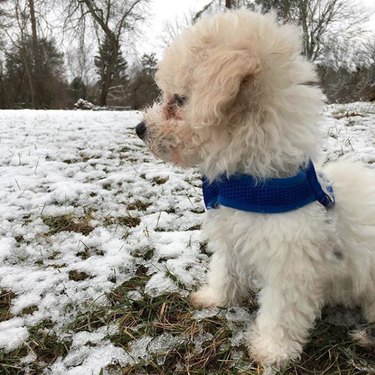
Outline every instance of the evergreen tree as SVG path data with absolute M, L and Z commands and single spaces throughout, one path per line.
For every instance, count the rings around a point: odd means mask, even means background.
M 63 53 L 59 52 L 53 39 L 42 38 L 38 42 L 38 51 L 40 58 L 38 69 L 41 78 L 38 97 L 37 108 L 56 106 L 60 108 L 59 101 L 66 99 L 62 93 L 66 88 L 63 76 L 64 70 L 64 64 Z M 31 37 L 27 37 L 24 47 L 21 48 L 15 47 L 7 53 L 5 64 L 4 87 L 8 94 L 8 106 L 13 106 L 32 107 L 32 102 L 30 87 L 27 82 L 26 73 L 26 68 L 31 69 L 33 73 L 36 69 L 31 52 L 33 42 Z M 22 43 L 17 44 L 22 46 Z
M 155 53 L 147 54 L 145 53 L 141 58 L 141 62 L 143 73 L 147 76 L 153 79 L 154 79 L 155 74 L 156 70 L 157 61 Z
M 71 97 L 74 102 L 81 98 L 83 99 L 87 99 L 87 88 L 81 77 L 75 77 L 72 81 L 69 86 L 70 92 Z
M 103 41 L 99 47 L 98 55 L 95 56 L 94 61 L 96 71 L 100 78 L 99 82 L 103 81 L 104 77 L 109 73 L 110 66 L 112 62 L 113 47 L 113 43 L 106 36 Z M 111 70 L 111 81 L 126 82 L 128 78 L 127 72 L 126 72 L 128 65 L 122 55 L 122 50 L 121 52 L 120 47 L 116 53 L 113 72 Z
M 101 92 L 100 105 L 107 106 L 107 97 L 109 93 L 111 98 L 116 97 L 119 95 L 123 95 L 124 90 L 128 83 L 129 79 L 127 72 L 128 65 L 122 54 L 119 44 L 115 43 L 114 40 L 105 36 L 103 42 L 100 44 L 98 54 L 94 57 L 94 62 L 99 79 L 98 83 L 101 88 Z
M 128 105 L 134 109 L 139 109 L 152 104 L 159 95 L 160 93 L 155 81 L 155 76 L 157 61 L 155 54 L 151 53 L 152 54 L 145 54 L 141 57 L 140 64 L 135 70 L 131 82 L 129 86 L 128 95 Z

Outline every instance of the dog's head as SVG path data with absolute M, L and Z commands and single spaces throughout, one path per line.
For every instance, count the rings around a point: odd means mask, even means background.
M 277 24 L 273 15 L 263 15 L 246 11 L 233 11 L 200 20 L 193 26 L 187 29 L 169 46 L 157 68 L 156 80 L 162 92 L 162 100 L 144 112 L 144 121 L 136 127 L 137 133 L 146 143 L 152 152 L 163 160 L 172 162 L 183 167 L 198 165 L 210 179 L 222 172 L 229 173 L 250 171 L 261 176 L 268 173 L 266 169 L 274 168 L 270 159 L 277 159 L 282 148 L 289 148 L 295 158 L 296 151 L 292 148 L 303 148 L 306 153 L 306 141 L 312 147 L 316 140 L 311 131 L 307 134 L 296 125 L 310 116 L 315 116 L 320 105 L 320 93 L 302 83 L 315 80 L 315 74 L 310 64 L 301 57 L 299 32 L 294 26 Z

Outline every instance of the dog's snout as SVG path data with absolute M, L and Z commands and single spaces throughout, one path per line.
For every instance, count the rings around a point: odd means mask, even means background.
M 143 122 L 142 122 L 138 124 L 135 129 L 136 129 L 136 133 L 139 138 L 143 140 L 144 140 L 146 132 L 146 124 Z

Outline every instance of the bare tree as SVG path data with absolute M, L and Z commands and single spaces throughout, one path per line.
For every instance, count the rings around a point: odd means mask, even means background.
M 27 28 L 29 21 L 29 14 L 27 4 L 19 0 L 14 0 L 13 4 L 8 8 L 6 13 L 7 19 L 6 25 L 2 27 L 2 30 L 6 35 L 11 44 L 19 50 L 22 57 L 24 69 L 21 79 L 17 86 L 14 99 L 16 103 L 18 95 L 22 82 L 23 76 L 26 75 L 28 81 L 30 92 L 32 107 L 35 108 L 35 89 L 33 80 L 32 67 L 30 64 L 29 53 L 27 46 L 28 29 Z M 17 30 L 17 33 L 12 33 L 12 31 Z M 4 52 L 7 56 L 7 51 Z
M 357 37 L 364 32 L 364 25 L 368 20 L 368 16 L 361 6 L 349 0 L 299 0 L 298 8 L 294 9 L 295 15 L 290 14 L 290 19 L 296 21 L 301 25 L 303 32 L 303 52 L 310 60 L 315 61 L 322 58 L 324 47 L 330 39 L 336 39 L 343 35 L 349 40 Z
M 43 96 L 42 82 L 43 78 L 41 74 L 41 67 L 42 63 L 40 54 L 40 50 L 37 31 L 37 21 L 35 9 L 35 5 L 34 0 L 28 0 L 28 4 L 30 12 L 31 33 L 32 43 L 32 56 L 33 66 L 31 71 L 32 75 L 32 82 L 34 94 L 33 101 L 33 107 L 40 106 L 43 100 L 42 96 Z
M 161 35 L 161 40 L 160 45 L 164 48 L 169 46 L 172 41 L 176 39 L 185 28 L 193 24 L 195 15 L 192 13 L 185 13 L 182 17 L 177 17 L 173 20 L 165 22 Z
M 0 31 L 4 41 L 1 46 L 4 62 L 3 84 L 6 90 L 5 101 L 7 106 L 14 107 L 22 106 L 36 108 L 54 106 L 59 106 L 58 97 L 63 102 L 65 85 L 64 76 L 63 55 L 58 49 L 54 40 L 49 33 L 47 11 L 52 0 L 9 0 L 0 2 L 0 11 L 3 10 L 3 16 L 0 20 Z
M 37 108 L 43 105 L 44 88 L 44 80 L 42 76 L 42 53 L 43 46 L 40 45 L 39 38 L 42 28 L 48 28 L 48 23 L 46 15 L 48 0 L 42 0 L 37 1 L 31 0 L 24 0 L 0 1 L 0 5 L 5 4 L 5 6 L 0 8 L 0 16 L 2 19 L 0 22 L 0 29 L 6 36 L 7 41 L 6 48 L 2 49 L 7 57 L 9 47 L 14 47 L 18 49 L 22 57 L 22 62 L 25 69 L 24 76 L 28 81 L 30 97 L 30 101 L 32 108 Z M 16 102 L 19 90 L 16 90 Z M 22 86 L 22 81 L 16 87 Z
M 375 67 L 375 35 L 371 36 L 373 37 L 365 41 L 362 49 L 362 53 L 360 56 L 360 60 L 365 66 L 369 67 L 371 66 Z M 375 82 L 375 69 L 373 72 L 374 80 L 374 84 Z
M 301 26 L 303 33 L 303 52 L 309 60 L 316 61 L 321 59 L 325 49 L 325 46 L 329 44 L 330 39 L 334 40 L 343 35 L 349 40 L 362 34 L 364 30 L 364 26 L 368 19 L 368 15 L 360 4 L 351 0 L 256 0 L 256 4 L 262 6 L 263 11 L 269 11 L 275 9 L 279 18 L 285 22 L 295 22 Z
M 5 100 L 4 79 L 4 57 L 2 53 L 0 56 L 0 107 L 3 108 L 4 106 Z M 7 1 L 8 0 L 0 0 L 0 29 L 3 29 L 6 22 L 5 15 L 6 17 L 6 11 L 4 7 L 4 6 Z M 0 51 L 4 50 L 2 36 L 0 36 Z
M 194 22 L 201 16 L 206 13 L 211 13 L 222 10 L 227 9 L 236 9 L 245 8 L 254 9 L 254 1 L 252 0 L 212 0 L 206 4 L 203 8 L 196 13 L 193 19 Z M 274 1 L 278 1 L 280 0 L 276 0 Z
M 69 46 L 66 51 L 65 54 L 67 70 L 69 76 L 75 78 L 79 78 L 86 85 L 93 83 L 93 78 L 95 75 L 95 69 L 93 61 L 92 51 L 95 47 L 93 41 L 86 41 L 85 38 L 81 38 L 78 43 L 78 45 Z
M 81 22 L 89 15 L 98 28 L 100 44 L 106 40 L 109 44 L 109 55 L 108 66 L 103 71 L 103 75 L 101 78 L 101 84 L 99 104 L 104 107 L 107 102 L 107 98 L 109 90 L 116 68 L 116 63 L 120 54 L 121 44 L 125 33 L 133 31 L 139 21 L 143 20 L 145 14 L 143 5 L 149 0 L 69 0 L 68 5 L 69 13 L 71 17 L 79 11 L 80 15 L 76 21 Z M 104 35 L 100 38 L 100 33 Z
M 4 7 L 4 6 L 7 2 L 9 0 L 0 0 L 0 24 L 3 25 L 5 14 L 6 16 L 6 11 Z
M 357 37 L 364 32 L 364 26 L 368 19 L 368 14 L 361 5 L 351 0 L 256 0 L 252 1 L 246 0 L 225 0 L 225 6 L 228 8 L 248 8 L 253 9 L 257 6 L 261 6 L 264 12 L 272 10 L 276 10 L 278 18 L 286 22 L 294 22 L 301 26 L 303 33 L 303 52 L 311 61 L 316 61 L 322 58 L 325 48 L 330 39 L 335 39 L 342 35 L 349 39 Z M 213 0 L 194 16 L 194 21 L 204 13 L 218 10 L 223 8 L 223 4 L 222 0 Z
M 65 42 L 67 42 L 67 49 L 65 54 L 68 72 L 68 76 L 75 80 L 81 81 L 87 86 L 93 86 L 95 77 L 94 56 L 93 52 L 97 47 L 97 38 L 93 37 L 95 32 L 92 28 L 91 18 L 83 3 L 76 1 L 65 1 L 61 3 L 61 15 L 63 19 L 62 29 Z

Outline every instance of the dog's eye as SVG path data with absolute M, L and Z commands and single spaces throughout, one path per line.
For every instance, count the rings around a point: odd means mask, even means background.
M 173 103 L 180 107 L 184 105 L 187 101 L 187 97 L 182 95 L 174 94 L 173 99 Z

